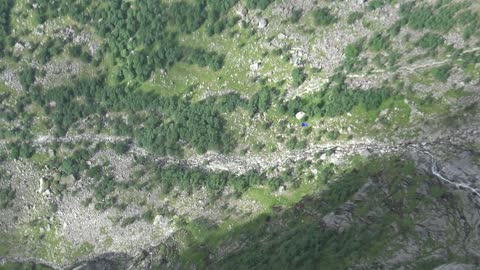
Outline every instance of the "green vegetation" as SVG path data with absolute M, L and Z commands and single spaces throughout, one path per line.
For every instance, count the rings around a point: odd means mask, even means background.
M 367 8 L 371 11 L 375 10 L 385 5 L 385 1 L 383 0 L 370 0 L 372 1 L 368 1 L 368 3 Z
M 414 164 L 397 157 L 386 159 L 380 158 L 358 163 L 341 175 L 339 179 L 330 183 L 326 189 L 317 196 L 303 199 L 293 207 L 276 213 L 262 215 L 248 223 L 216 237 L 218 240 L 213 243 L 206 241 L 201 241 L 182 252 L 180 256 L 184 258 L 186 269 L 193 264 L 198 268 L 212 268 L 229 269 L 240 266 L 244 269 L 314 269 L 320 266 L 324 269 L 346 269 L 353 264 L 363 261 L 368 269 L 376 263 L 368 259 L 386 255 L 385 244 L 392 241 L 397 241 L 413 232 L 415 224 L 410 216 L 416 216 L 415 208 L 418 203 L 425 203 L 416 193 L 419 186 L 428 177 L 416 171 Z M 319 215 L 325 215 L 331 212 L 340 214 L 339 208 L 357 192 L 368 181 L 372 182 L 362 199 L 357 199 L 353 210 L 351 225 L 340 231 L 323 226 L 319 221 Z M 230 251 L 218 261 L 208 261 L 203 259 L 219 250 L 224 250 L 228 246 Z M 393 233 L 390 226 L 399 226 L 399 233 Z M 239 246 L 234 244 L 239 242 L 243 244 Z M 432 190 L 436 195 L 438 190 Z
M 303 15 L 302 10 L 294 9 L 292 12 L 292 14 L 290 18 L 290 22 L 293 23 L 298 23 L 302 16 Z
M 4 209 L 12 205 L 14 199 L 15 199 L 16 192 L 17 191 L 13 190 L 10 186 L 5 188 L 0 188 L 0 208 L 3 209 Z
M 468 7 L 468 5 L 464 3 L 451 3 L 451 1 L 443 1 L 439 0 L 436 5 L 430 5 L 423 3 L 414 1 L 403 3 L 400 9 L 400 13 L 405 23 L 410 27 L 416 30 L 427 29 L 443 32 L 447 32 L 460 22 L 460 16 L 456 16 L 461 9 Z M 471 23 L 476 24 L 473 20 Z
M 365 13 L 359 12 L 353 12 L 349 14 L 347 18 L 347 22 L 348 24 L 352 24 L 359 20 L 363 18 L 364 14 Z
M 39 23 L 59 16 L 68 15 L 78 22 L 83 23 L 90 21 L 98 34 L 106 40 L 106 44 L 94 57 L 101 60 L 107 53 L 115 59 L 117 68 L 120 72 L 118 79 L 138 79 L 145 82 L 156 68 L 167 68 L 179 61 L 210 67 L 214 70 L 220 69 L 223 64 L 223 56 L 215 53 L 196 48 L 181 46 L 177 40 L 178 32 L 185 33 L 191 33 L 206 23 L 217 33 L 221 32 L 226 25 L 230 25 L 223 16 L 237 1 L 236 0 L 222 1 L 217 0 L 211 1 L 202 0 L 192 3 L 180 1 L 168 4 L 163 2 L 159 3 L 153 0 L 138 2 L 125 2 L 117 0 L 106 3 L 100 3 L 88 1 L 80 3 L 71 0 L 62 2 L 52 1 L 38 1 L 35 16 Z M 84 51 L 78 56 L 86 62 L 90 62 L 92 57 Z M 48 61 L 48 54 L 53 54 L 48 50 L 41 59 Z M 253 2 L 263 7 L 265 0 Z M 78 47 L 69 52 L 78 55 Z
M 32 67 L 28 66 L 24 66 L 20 72 L 19 75 L 19 80 L 22 86 L 25 91 L 29 90 L 30 86 L 34 83 L 35 79 L 36 69 Z
M 390 42 L 387 36 L 383 35 L 380 33 L 375 33 L 372 38 L 369 39 L 368 44 L 368 48 L 372 50 L 373 51 L 377 52 L 388 49 L 390 45 Z
M 270 3 L 274 1 L 275 0 L 246 0 L 246 4 L 247 8 L 252 9 L 261 9 L 263 10 L 267 8 Z
M 3 57 L 5 53 L 5 44 L 9 35 L 10 31 L 10 11 L 14 4 L 14 0 L 1 0 L 0 3 L 0 15 L 1 13 L 0 20 L 0 57 Z
M 43 94 L 40 89 L 35 89 L 33 100 L 45 109 L 45 113 L 51 117 L 55 125 L 57 134 L 62 135 L 78 120 L 93 114 L 105 112 L 108 108 L 114 111 L 122 111 L 133 112 L 148 111 L 157 117 L 147 117 L 143 114 L 136 115 L 138 124 L 144 123 L 144 128 L 133 130 L 131 126 L 123 125 L 117 125 L 120 135 L 130 135 L 134 137 L 137 144 L 148 149 L 157 154 L 164 155 L 182 155 L 182 146 L 179 141 L 188 142 L 199 154 L 211 149 L 226 152 L 231 151 L 235 143 L 234 139 L 226 132 L 220 112 L 228 112 L 234 110 L 239 105 L 244 104 L 238 95 L 228 95 L 217 98 L 210 98 L 199 103 L 194 103 L 174 97 L 163 97 L 153 94 L 132 91 L 122 87 L 107 87 L 102 79 L 96 80 L 80 80 L 74 85 L 69 85 L 51 89 Z M 53 109 L 49 105 L 52 100 L 56 105 Z M 83 99 L 89 102 L 78 102 Z
M 329 8 L 322 8 L 318 9 L 313 12 L 313 16 L 314 22 L 316 26 L 321 26 L 321 27 L 330 25 L 336 22 L 338 20 L 337 19 L 331 12 Z
M 445 41 L 443 37 L 437 34 L 436 34 L 429 32 L 425 34 L 415 43 L 415 45 L 424 49 L 427 49 L 434 50 L 438 47 L 444 44 Z
M 361 90 L 347 89 L 343 79 L 341 77 L 339 82 L 334 83 L 327 85 L 325 89 L 319 93 L 314 94 L 308 97 L 302 98 L 296 98 L 286 103 L 283 110 L 287 111 L 290 115 L 294 116 L 297 112 L 302 111 L 311 116 L 322 116 L 332 117 L 339 116 L 349 112 L 356 106 L 360 106 L 367 111 L 370 111 L 379 108 L 383 101 L 389 98 L 392 94 L 393 90 L 388 88 Z
M 450 71 L 452 67 L 451 65 L 441 65 L 443 66 L 433 68 L 431 71 L 432 76 L 437 80 L 442 82 L 446 82 L 450 75 Z
M 306 80 L 307 76 L 305 73 L 303 68 L 295 68 L 292 70 L 292 74 L 293 86 L 296 87 L 300 86 Z

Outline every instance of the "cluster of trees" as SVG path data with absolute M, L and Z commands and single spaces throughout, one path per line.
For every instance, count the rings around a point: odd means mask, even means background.
M 24 158 L 28 158 L 32 157 L 35 152 L 35 150 L 30 141 L 15 141 L 7 144 L 7 148 L 9 152 L 9 157 L 12 159 Z
M 147 160 L 141 163 L 146 166 L 147 170 L 151 172 L 151 177 L 148 178 L 148 182 L 141 185 L 143 188 L 150 189 L 154 187 L 161 187 L 162 192 L 167 193 L 171 192 L 175 188 L 188 192 L 192 192 L 200 188 L 205 187 L 210 194 L 215 198 L 219 194 L 228 186 L 232 187 L 237 195 L 239 195 L 246 191 L 249 187 L 256 185 L 261 185 L 266 184 L 273 190 L 277 189 L 285 182 L 294 180 L 290 174 L 284 174 L 274 177 L 269 177 L 256 171 L 252 170 L 240 175 L 237 175 L 226 171 L 218 172 L 213 172 L 198 168 L 188 168 L 181 165 L 176 165 L 162 166 L 153 161 Z
M 377 109 L 382 103 L 385 100 L 391 96 L 393 90 L 388 88 L 372 89 L 367 90 L 355 89 L 347 89 L 343 79 L 333 85 L 329 85 L 325 90 L 313 96 L 302 98 L 297 97 L 281 105 L 280 108 L 281 112 L 287 112 L 292 116 L 301 110 L 311 116 L 325 116 L 332 117 L 339 116 L 351 111 L 356 106 L 360 106 L 368 111 Z
M 177 40 L 177 32 L 190 33 L 196 30 L 207 21 L 212 25 L 215 33 L 223 31 L 223 27 L 233 25 L 235 21 L 228 21 L 225 17 L 226 13 L 238 0 L 222 0 L 176 1 L 172 3 L 160 2 L 153 0 L 134 2 L 127 2 L 120 0 L 109 1 L 105 3 L 86 1 L 77 2 L 72 0 L 64 1 L 48 1 L 42 0 L 37 3 L 38 7 L 35 11 L 41 22 L 45 19 L 62 15 L 68 15 L 82 23 L 92 22 L 98 34 L 105 38 L 106 42 L 100 53 L 109 52 L 114 56 L 121 71 L 119 78 L 136 78 L 142 80 L 148 79 L 152 71 L 158 67 L 166 68 L 181 60 L 218 70 L 223 66 L 223 56 L 217 54 L 180 45 Z M 87 61 L 92 57 L 82 51 L 79 56 Z M 70 53 L 77 55 L 81 52 L 74 47 Z
M 268 87 L 262 87 L 261 90 L 256 93 L 248 100 L 248 104 L 246 108 L 249 110 L 252 115 L 259 113 L 266 112 L 271 106 L 274 101 L 276 101 L 276 97 L 278 93 L 278 90 L 274 88 Z
M 457 16 L 459 11 L 468 7 L 468 3 L 464 2 L 455 3 L 451 3 L 451 1 L 438 1 L 438 3 L 434 5 L 430 5 L 414 1 L 402 3 L 400 10 L 400 14 L 402 18 L 402 22 L 412 28 L 417 30 L 428 29 L 443 32 L 447 32 L 452 28 L 459 23 L 462 16 Z
M 5 43 L 8 36 L 10 32 L 10 11 L 14 4 L 14 0 L 1 0 L 0 3 L 0 57 L 2 57 L 4 53 Z
M 185 62 L 192 64 L 196 64 L 202 67 L 206 67 L 207 66 L 211 69 L 215 71 L 221 69 L 224 63 L 224 55 L 219 54 L 215 52 L 209 52 L 202 49 L 195 48 L 197 49 L 191 49 L 185 50 L 184 56 L 183 58 Z
M 78 45 L 71 45 L 68 50 L 68 54 L 73 57 L 81 59 L 83 62 L 88 63 L 92 61 L 92 56 L 85 50 L 83 50 L 82 46 Z
M 424 49 L 434 50 L 438 47 L 444 44 L 445 40 L 442 36 L 434 33 L 429 32 L 427 33 L 426 33 L 415 42 L 415 45 Z
M 73 85 L 62 86 L 45 91 L 39 88 L 32 89 L 32 99 L 44 108 L 46 113 L 50 116 L 56 128 L 57 135 L 61 136 L 65 134 L 70 126 L 78 120 L 93 114 L 103 115 L 108 111 L 117 111 L 130 113 L 135 116 L 135 112 L 149 112 L 145 115 L 136 115 L 134 123 L 123 123 L 117 119 L 113 122 L 114 130 L 120 134 L 133 136 L 137 144 L 150 150 L 160 155 L 182 155 L 182 147 L 186 144 L 194 148 L 197 152 L 202 153 L 208 150 L 215 150 L 225 152 L 231 151 L 235 145 L 235 141 L 225 128 L 225 124 L 221 113 L 233 111 L 239 105 L 247 107 L 247 103 L 236 94 L 232 94 L 219 97 L 212 97 L 196 103 L 177 97 L 163 97 L 155 94 L 138 92 L 128 89 L 124 86 L 110 87 L 105 86 L 103 78 L 95 80 L 79 80 Z M 255 104 L 258 110 L 265 110 L 269 108 L 271 91 L 265 90 L 258 95 Z M 134 128 L 140 125 L 144 126 L 141 128 Z

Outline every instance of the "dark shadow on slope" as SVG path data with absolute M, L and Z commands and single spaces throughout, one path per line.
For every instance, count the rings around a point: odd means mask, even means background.
M 462 219 L 463 207 L 458 195 L 450 192 L 435 179 L 417 170 L 412 162 L 396 157 L 371 160 L 345 173 L 325 191 L 317 196 L 305 198 L 290 209 L 283 210 L 270 216 L 262 215 L 251 222 L 222 235 L 218 245 L 210 246 L 206 243 L 194 243 L 181 256 L 185 268 L 193 266 L 208 269 L 393 269 L 404 266 L 408 269 L 432 269 L 439 265 L 450 262 L 461 262 L 479 265 L 480 260 L 471 253 L 471 243 L 462 242 L 469 233 L 470 224 L 468 220 L 461 224 L 453 221 Z M 430 224 L 429 220 L 437 223 Z

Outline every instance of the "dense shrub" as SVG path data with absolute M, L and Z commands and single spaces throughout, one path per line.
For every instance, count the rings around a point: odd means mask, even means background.
M 315 10 L 313 13 L 313 17 L 315 25 L 320 26 L 327 26 L 336 22 L 337 20 L 337 18 L 332 14 L 331 13 L 330 9 L 326 8 L 322 8 Z
M 266 9 L 271 2 L 273 2 L 273 0 L 246 0 L 246 4 L 247 8 L 252 9 L 262 9 L 262 10 Z
M 301 19 L 303 12 L 302 14 L 302 10 L 296 9 L 295 8 L 292 12 L 292 14 L 290 18 L 290 22 L 295 23 L 296 23 Z
M 211 26 L 213 32 L 218 33 L 228 26 L 233 26 L 232 22 L 225 14 L 238 0 L 225 0 L 176 1 L 168 3 L 151 0 L 135 2 L 116 0 L 106 2 L 84 1 L 79 3 L 73 0 L 59 1 L 52 1 L 40 0 L 36 2 L 37 8 L 33 9 L 36 17 L 41 21 L 58 16 L 68 15 L 81 23 L 91 23 L 97 33 L 105 39 L 105 45 L 102 50 L 109 52 L 113 57 L 120 60 L 115 62 L 121 71 L 119 78 L 138 79 L 143 81 L 148 79 L 153 71 L 158 67 L 167 68 L 179 61 L 184 61 L 210 67 L 215 70 L 220 69 L 223 64 L 223 57 L 210 52 L 200 51 L 179 44 L 177 38 L 177 32 L 190 33 L 196 30 L 206 22 Z M 70 53 L 85 62 L 99 63 L 101 59 L 96 59 L 85 51 L 79 53 L 78 48 L 72 47 Z M 51 50 L 42 50 L 40 58 L 46 61 L 53 55 Z M 253 1 L 262 7 L 265 1 Z
M 4 54 L 5 50 L 4 49 L 6 40 L 10 32 L 10 11 L 14 4 L 14 0 L 4 0 L 0 1 L 0 12 L 1 16 L 0 17 L 0 56 L 1 58 Z
M 349 24 L 353 24 L 354 23 L 358 20 L 362 19 L 364 15 L 364 13 L 360 12 L 352 12 L 348 15 L 347 19 L 347 23 Z
M 440 46 L 444 44 L 444 40 L 445 41 L 443 37 L 439 35 L 434 33 L 429 32 L 425 34 L 417 41 L 416 41 L 415 45 L 422 48 L 427 49 L 433 50 Z
M 434 78 L 439 81 L 444 82 L 446 82 L 450 75 L 450 71 L 452 67 L 451 65 L 442 65 L 444 66 L 437 67 L 432 69 L 431 72 Z
M 417 30 L 428 29 L 445 32 L 449 31 L 454 26 L 458 23 L 458 17 L 455 16 L 461 9 L 467 6 L 463 3 L 449 3 L 449 1 L 440 1 L 435 5 L 429 5 L 421 2 L 412 1 L 401 4 L 400 14 L 408 25 L 410 27 Z
M 307 76 L 304 71 L 303 68 L 294 68 L 292 71 L 292 82 L 294 87 L 297 87 L 301 85 L 306 80 Z
M 368 1 L 368 3 L 367 8 L 372 11 L 377 9 L 383 6 L 384 4 L 385 6 L 385 1 L 383 0 L 372 0 Z
M 10 186 L 5 188 L 0 188 L 0 209 L 4 209 L 8 207 L 12 204 L 16 194 L 16 191 L 11 188 Z
M 24 66 L 21 70 L 19 74 L 19 80 L 22 86 L 25 91 L 29 89 L 32 84 L 34 83 L 35 79 L 36 69 L 32 67 L 28 66 Z
M 376 33 L 369 39 L 368 44 L 369 49 L 370 49 L 377 52 L 380 51 L 388 49 L 390 45 L 390 42 L 387 36 L 383 35 L 379 33 Z

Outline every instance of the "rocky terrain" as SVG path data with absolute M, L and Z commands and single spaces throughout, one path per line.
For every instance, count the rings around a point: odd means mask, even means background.
M 0 269 L 479 269 L 480 263 L 480 108 L 480 3 L 469 0 L 408 1 L 404 0 L 305 1 L 299 0 L 167 1 L 154 2 L 108 1 L 104 4 L 71 0 L 60 2 L 18 0 L 0 2 L 0 8 L 6 19 L 0 21 L 0 235 Z

